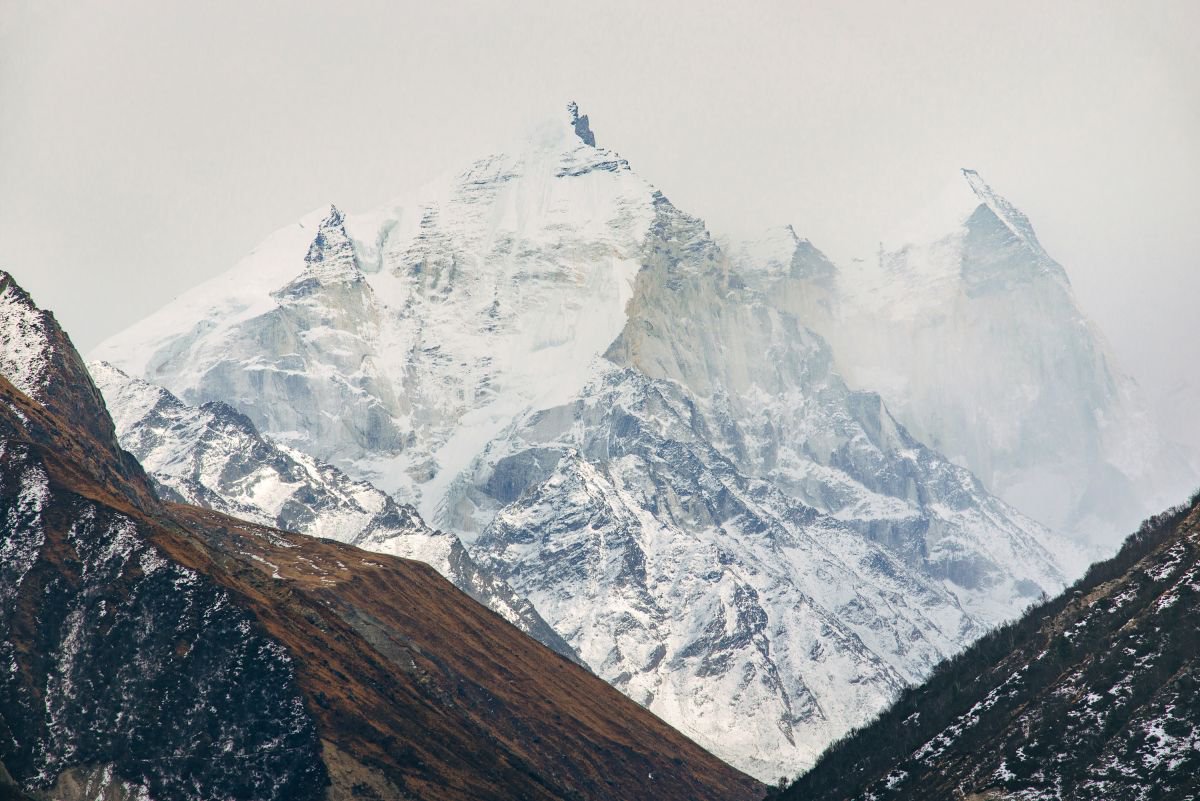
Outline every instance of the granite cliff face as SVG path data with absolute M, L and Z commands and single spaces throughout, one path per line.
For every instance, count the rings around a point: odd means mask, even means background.
M 5 318 L 38 322 L 0 331 L 0 588 L 0 792 L 68 799 L 394 799 L 603 798 L 640 796 L 650 776 L 663 782 L 655 797 L 731 799 L 757 798 L 760 786 L 708 754 L 574 663 L 545 648 L 456 589 L 424 564 L 236 520 L 218 512 L 161 500 L 135 460 L 116 446 L 113 425 L 80 360 L 51 316 L 37 309 L 6 273 L 0 275 Z
M 603 677 L 740 768 L 770 779 L 812 760 L 827 742 L 874 715 L 902 687 L 1044 592 L 1055 592 L 1078 566 L 1069 548 L 1050 531 L 989 494 L 983 484 L 908 433 L 877 394 L 850 390 L 796 296 L 759 286 L 737 256 L 595 139 L 589 121 L 574 107 L 517 144 L 384 209 L 359 216 L 323 210 L 270 238 L 243 262 L 100 347 L 95 354 L 134 376 L 162 385 L 189 405 L 223 401 L 248 417 L 265 435 L 414 503 L 428 523 L 459 535 L 478 564 L 513 588 Z M 813 308 L 831 308 L 837 273 L 812 246 L 787 256 L 797 293 L 819 284 Z

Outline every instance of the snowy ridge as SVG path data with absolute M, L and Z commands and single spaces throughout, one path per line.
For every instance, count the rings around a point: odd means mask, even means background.
M 424 516 L 435 519 L 444 485 L 467 463 L 477 442 L 495 435 L 518 411 L 563 402 L 588 380 L 587 362 L 604 350 L 621 329 L 642 242 L 652 218 L 652 190 L 616 153 L 584 143 L 572 123 L 556 120 L 542 125 L 513 153 L 484 159 L 358 221 L 352 214 L 343 221 L 367 280 L 360 285 L 312 287 L 301 305 L 276 292 L 313 266 L 303 260 L 318 234 L 332 242 L 339 225 L 316 214 L 274 236 L 231 271 L 190 292 L 130 332 L 101 345 L 92 356 L 165 386 L 189 404 L 224 399 L 248 415 L 260 429 L 419 504 Z M 321 410 L 342 409 L 343 421 L 331 421 Z M 331 370 L 322 354 L 341 354 Z
M 1042 247 L 1026 215 L 1004 198 L 995 193 L 975 170 L 963 168 L 962 173 L 971 189 L 975 194 L 1000 221 L 1027 247 L 1034 257 L 1047 261 L 1053 261 Z
M 48 382 L 47 373 L 53 351 L 43 312 L 34 305 L 28 294 L 18 286 L 7 273 L 0 271 L 0 372 L 20 390 L 32 398 L 40 400 Z
M 364 549 L 426 562 L 464 591 L 546 645 L 575 660 L 575 654 L 524 599 L 517 597 L 503 581 L 481 569 L 469 556 L 455 535 L 429 528 L 412 507 L 401 505 L 368 483 L 350 479 L 338 469 L 260 435 L 248 419 L 223 403 L 213 402 L 198 408 L 188 406 L 160 387 L 130 377 L 105 362 L 88 365 L 112 415 L 121 444 L 138 458 L 165 497 L 215 510 L 259 524 L 350 543 Z
M 764 777 L 809 764 L 828 742 L 873 716 L 905 683 L 919 680 L 938 661 L 984 630 L 1008 609 L 1030 601 L 1012 584 L 990 604 L 926 567 L 907 563 L 904 552 L 920 541 L 921 511 L 903 503 L 891 530 L 908 541 L 889 548 L 863 536 L 856 521 L 844 522 L 787 496 L 769 482 L 744 476 L 703 438 L 706 428 L 730 421 L 700 413 L 676 384 L 650 381 L 632 371 L 616 371 L 569 410 L 551 410 L 530 420 L 522 431 L 526 448 L 497 461 L 483 486 L 509 483 L 534 451 L 553 472 L 502 509 L 474 545 L 477 556 L 526 594 L 601 676 L 736 765 Z M 1005 574 L 990 562 L 992 591 L 1000 594 Z M 1051 567 L 1046 586 L 1059 585 Z M 978 608 L 969 612 L 960 597 Z

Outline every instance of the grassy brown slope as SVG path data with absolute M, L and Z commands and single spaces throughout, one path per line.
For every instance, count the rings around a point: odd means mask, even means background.
M 364 552 L 347 545 L 268 530 L 194 507 L 172 506 L 169 513 L 187 530 L 198 534 L 208 559 L 226 566 L 233 589 L 246 598 L 267 629 L 297 657 L 299 682 L 310 698 L 323 737 L 340 752 L 421 798 L 756 798 L 762 786 L 730 768 L 588 672 L 537 643 L 456 589 L 426 564 Z M 189 556 L 160 542 L 183 562 Z

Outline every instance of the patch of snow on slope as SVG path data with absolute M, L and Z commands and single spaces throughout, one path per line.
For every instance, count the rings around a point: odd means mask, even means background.
M 47 370 L 52 351 L 43 314 L 4 272 L 0 272 L 0 373 L 21 391 L 32 398 L 40 400 L 45 387 Z

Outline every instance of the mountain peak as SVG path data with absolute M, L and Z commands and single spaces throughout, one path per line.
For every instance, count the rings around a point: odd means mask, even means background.
M 362 274 L 352 241 L 345 227 L 345 216 L 336 206 L 331 204 L 328 213 L 322 220 L 305 256 L 305 268 L 294 280 L 274 294 L 279 299 L 286 297 L 293 299 L 306 296 L 322 286 L 361 280 Z
M 40 308 L 8 272 L 0 271 L 0 375 L 31 401 L 61 419 L 69 421 L 76 427 L 76 434 L 89 442 L 79 460 L 111 486 L 121 485 L 142 507 L 155 502 L 141 467 L 117 445 L 114 427 L 102 397 L 70 340 L 50 312 Z
M 40 401 L 48 385 L 53 349 L 47 315 L 37 307 L 28 293 L 18 285 L 9 273 L 0 270 L 0 373 L 25 394 Z
M 1042 247 L 1035 234 L 1032 225 L 1024 213 L 1006 199 L 995 192 L 982 178 L 977 171 L 967 168 L 962 168 L 961 172 L 976 197 L 1020 240 L 1040 258 L 1050 261 L 1050 257 Z
M 567 109 L 569 117 L 569 122 L 573 125 L 576 135 L 586 144 L 595 148 L 596 144 L 595 137 L 589 126 L 589 117 L 585 114 L 581 114 L 578 105 L 575 101 L 570 101 L 567 105 Z
M 306 263 L 329 261 L 334 260 L 343 254 L 344 248 L 350 247 L 349 237 L 345 229 L 345 216 L 335 205 L 331 204 L 328 215 L 321 221 L 316 235 L 305 258 Z

